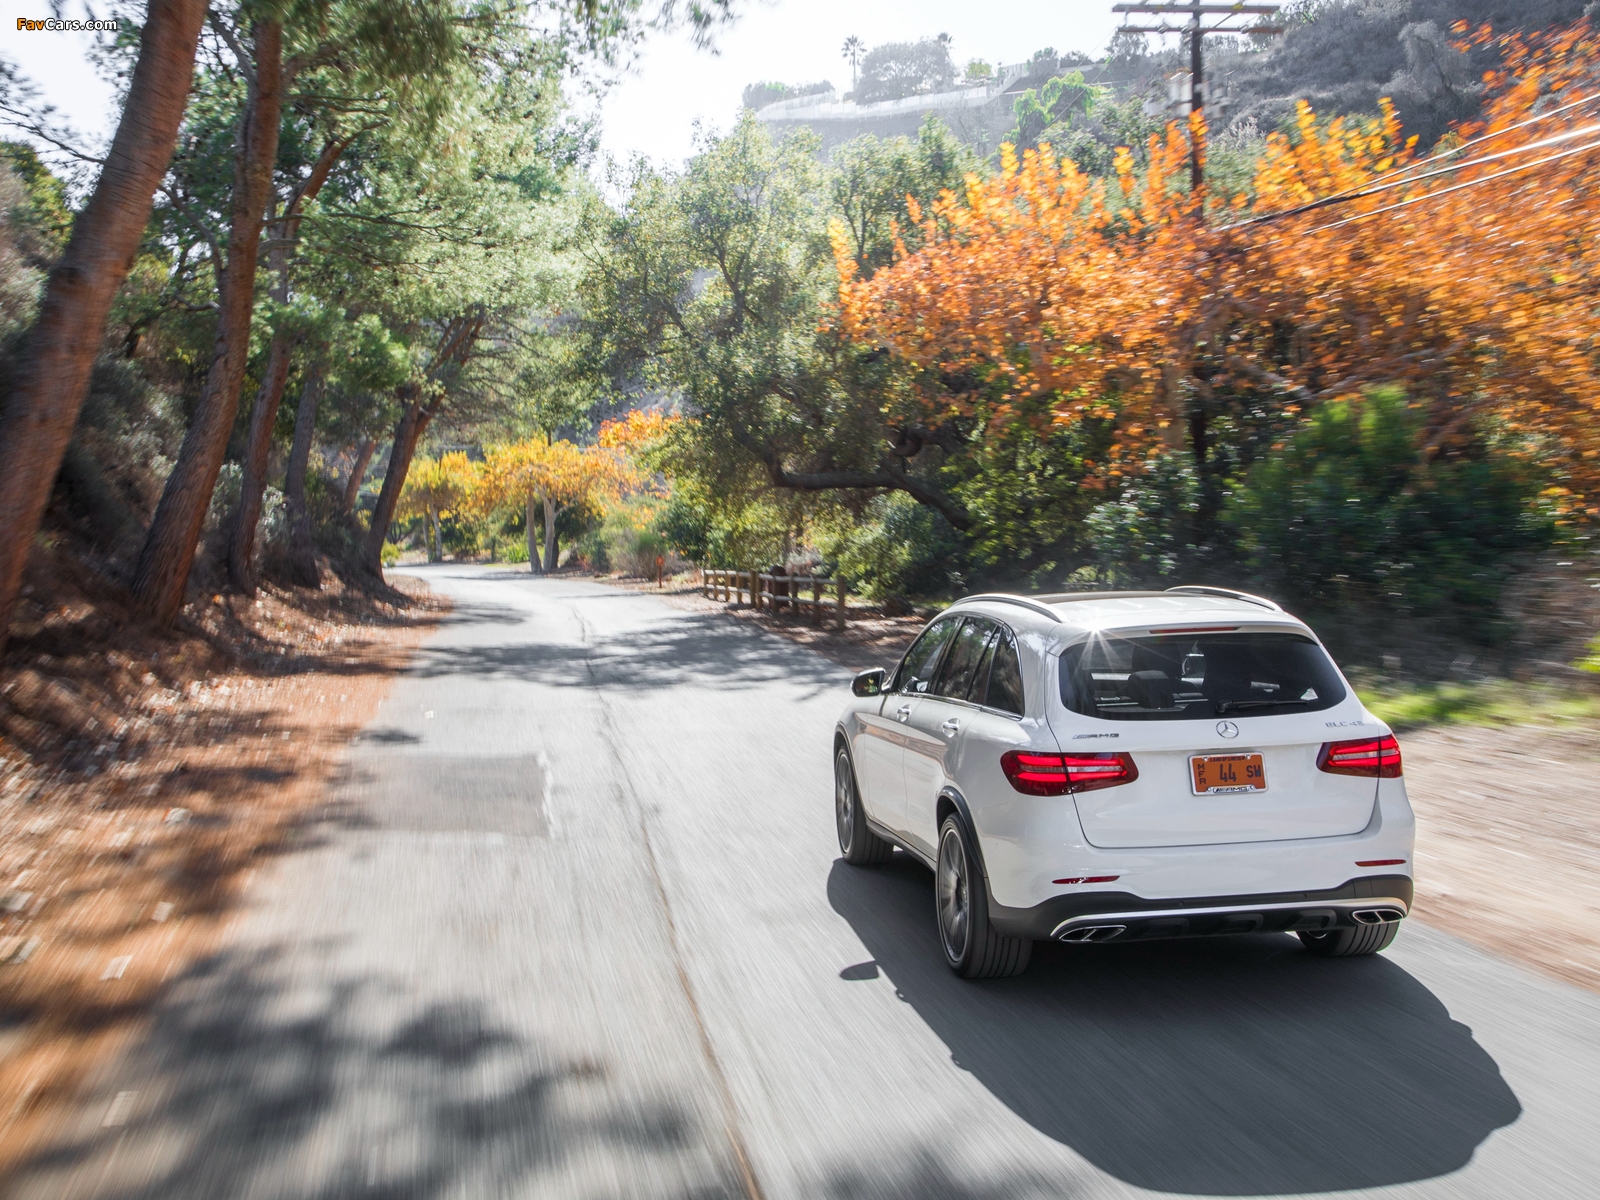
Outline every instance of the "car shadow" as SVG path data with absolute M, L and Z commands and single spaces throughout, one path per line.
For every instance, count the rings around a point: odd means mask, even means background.
M 1339 960 L 1315 959 L 1288 935 L 1262 935 L 1111 946 L 1038 945 L 1029 972 L 1015 980 L 960 981 L 945 968 L 934 928 L 930 874 L 900 851 L 883 869 L 861 870 L 836 861 L 827 883 L 831 906 L 850 923 L 903 1000 L 945 1041 L 955 1061 L 1026 1122 L 1121 1180 L 1151 1190 L 1219 1195 L 1306 1193 L 1384 1186 L 1437 1177 L 1461 1168 L 1490 1133 L 1517 1120 L 1522 1108 L 1491 1058 L 1424 985 L 1384 956 Z M 848 978 L 872 977 L 857 963 Z

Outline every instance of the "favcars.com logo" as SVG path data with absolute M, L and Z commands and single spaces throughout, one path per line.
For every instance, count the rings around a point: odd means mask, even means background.
M 120 32 L 120 23 L 117 19 L 97 20 L 88 20 L 49 18 L 34 19 L 19 17 L 17 21 L 17 31 Z

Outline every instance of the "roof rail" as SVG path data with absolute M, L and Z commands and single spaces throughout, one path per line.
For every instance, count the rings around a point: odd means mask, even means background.
M 1202 585 L 1184 585 L 1167 589 L 1167 593 L 1211 595 L 1229 598 L 1261 606 L 1272 611 L 1283 612 L 1281 606 L 1267 598 L 1234 590 Z
M 1149 598 L 1163 596 L 1165 592 L 1140 590 L 1109 590 L 1107 591 L 1048 594 L 1034 598 L 1042 603 L 1055 604 L 1110 599 L 1133 598 Z
M 983 601 L 1014 604 L 1027 608 L 1060 624 L 1062 618 L 1045 604 L 1036 600 L 1010 594 L 987 593 L 963 597 L 951 604 L 950 608 L 955 608 L 965 603 Z

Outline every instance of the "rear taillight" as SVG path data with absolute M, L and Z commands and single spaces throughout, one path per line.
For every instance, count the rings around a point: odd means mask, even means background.
M 1138 779 L 1138 772 L 1130 755 L 1125 753 L 1079 754 L 1057 754 L 1011 751 L 1002 756 L 1001 763 L 1004 773 L 1015 790 L 1032 795 L 1053 796 L 1125 784 Z
M 1383 737 L 1324 743 L 1318 758 L 1318 769 L 1328 773 L 1370 777 L 1396 778 L 1402 775 L 1401 753 L 1396 739 L 1390 734 Z

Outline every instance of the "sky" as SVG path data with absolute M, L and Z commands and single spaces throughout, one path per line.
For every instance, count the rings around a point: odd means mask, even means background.
M 614 81 L 599 103 L 602 152 L 621 159 L 643 154 L 663 166 L 676 166 L 692 152 L 696 120 L 711 130 L 726 129 L 736 117 L 744 85 L 766 79 L 795 83 L 829 80 L 843 91 L 850 86 L 850 67 L 841 54 L 843 39 L 854 34 L 870 46 L 949 33 L 957 66 L 974 57 L 995 63 L 1023 61 L 1041 47 L 1096 53 L 1104 48 L 1120 19 L 1111 13 L 1110 0 L 745 0 L 738 20 L 717 32 L 713 50 L 697 49 L 685 32 L 658 34 L 647 40 L 635 62 Z M 93 34 L 17 31 L 15 18 L 50 16 L 49 0 L 0 0 L 0 54 L 36 85 L 72 127 L 95 143 L 107 140 L 116 116 L 112 86 L 98 77 L 85 56 Z M 82 17 L 82 3 L 68 0 L 63 16 Z
M 763 79 L 802 84 L 826 79 L 844 91 L 851 87 L 850 68 L 840 51 L 846 37 L 859 36 L 870 48 L 884 42 L 916 40 L 946 32 L 953 37 L 951 52 L 958 66 L 975 57 L 998 63 L 1023 62 L 1042 47 L 1096 53 L 1104 48 L 1121 19 L 1110 12 L 1113 0 L 754 0 L 746 0 L 740 20 L 716 34 L 715 54 L 695 48 L 684 33 L 660 36 L 647 43 L 634 70 L 616 84 L 601 106 L 602 150 L 620 158 L 642 153 L 662 165 L 676 165 L 691 152 L 695 119 L 715 129 L 726 129 L 737 115 L 743 86 Z

